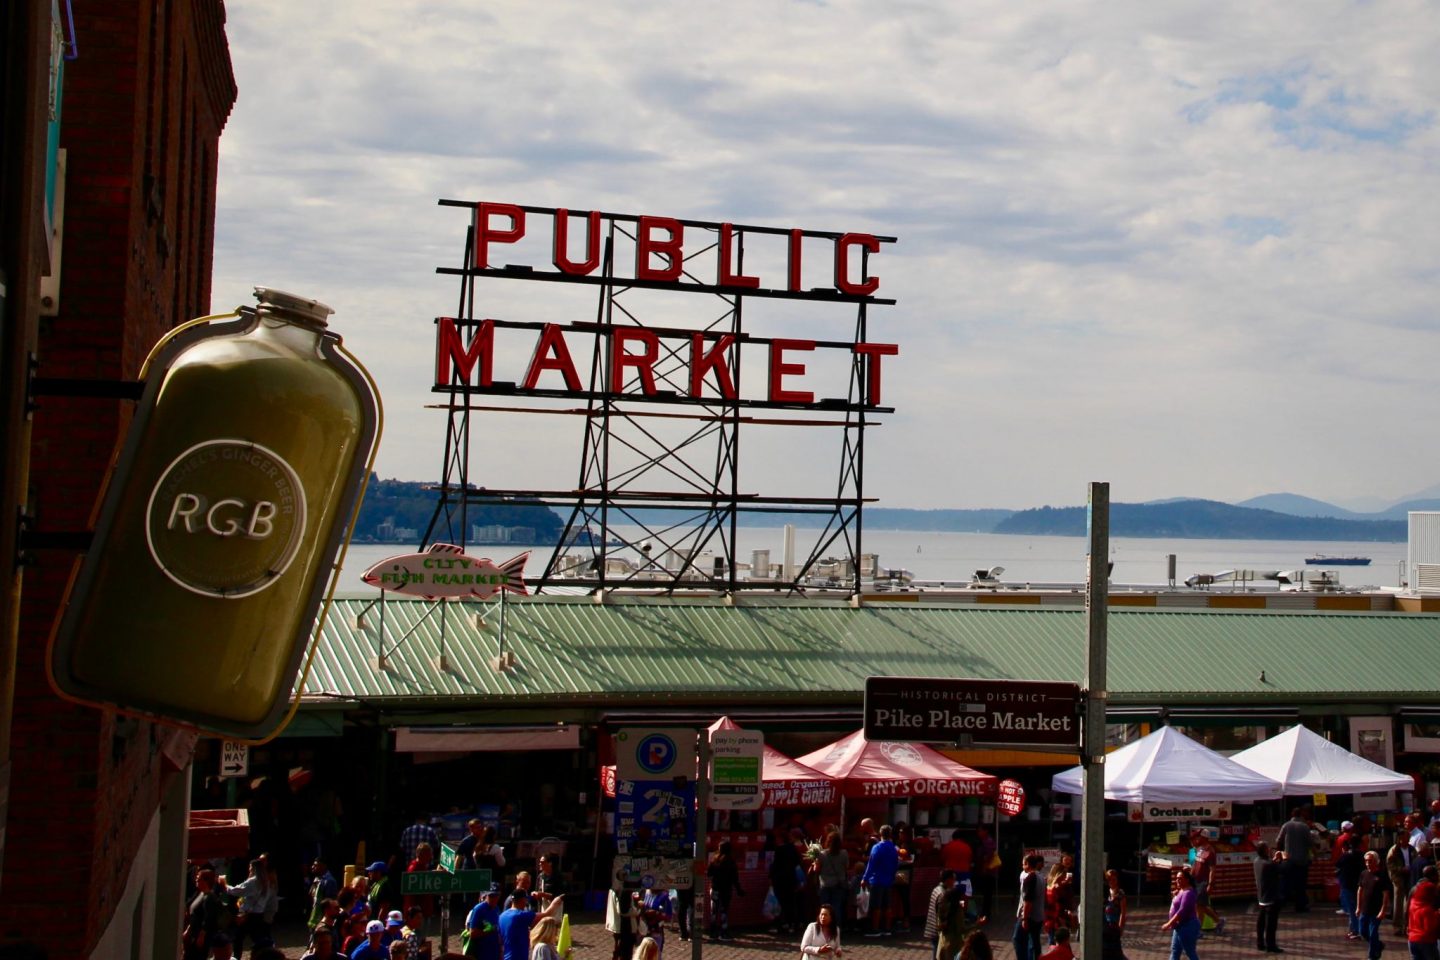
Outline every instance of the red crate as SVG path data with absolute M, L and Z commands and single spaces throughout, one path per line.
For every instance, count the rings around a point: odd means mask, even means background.
M 193 861 L 208 860 L 214 858 L 232 858 L 248 856 L 249 850 L 249 835 L 248 812 L 244 809 L 213 809 L 209 810 L 192 810 L 189 815 L 188 832 L 188 858 Z

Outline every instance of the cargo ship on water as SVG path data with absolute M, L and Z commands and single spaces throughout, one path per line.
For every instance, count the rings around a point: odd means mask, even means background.
M 1371 557 L 1355 556 L 1314 555 L 1306 558 L 1305 563 L 1309 565 L 1340 566 L 1368 566 L 1371 562 Z

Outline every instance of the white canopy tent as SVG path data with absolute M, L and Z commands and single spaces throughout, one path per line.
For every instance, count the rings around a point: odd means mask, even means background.
M 1345 794 L 1414 789 L 1413 779 L 1365 759 L 1313 732 L 1300 724 L 1231 757 L 1234 762 L 1262 775 L 1280 781 L 1287 795 L 1322 793 Z
M 1226 800 L 1241 802 L 1280 798 L 1284 793 L 1278 781 L 1239 764 L 1207 748 L 1174 728 L 1166 726 L 1107 755 L 1105 762 L 1105 797 L 1110 800 L 1129 802 L 1184 802 Z M 1083 769 L 1078 766 L 1052 776 L 1052 790 L 1077 795 L 1083 792 Z

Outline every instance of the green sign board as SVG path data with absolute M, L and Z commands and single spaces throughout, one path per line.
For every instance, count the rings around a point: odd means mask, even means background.
M 439 857 L 439 863 L 442 870 L 452 873 L 456 872 L 457 862 L 457 852 L 456 848 L 447 843 L 442 842 L 440 846 Z
M 491 871 L 487 869 L 464 870 L 453 873 L 442 871 L 409 872 L 402 875 L 401 891 L 402 895 L 473 893 L 488 891 L 491 884 Z
M 759 782 L 761 770 L 760 757 L 720 757 L 713 758 L 713 782 L 718 785 L 747 784 L 753 785 Z

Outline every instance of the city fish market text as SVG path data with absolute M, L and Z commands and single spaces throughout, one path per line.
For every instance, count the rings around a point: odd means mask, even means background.
M 874 711 L 874 723 L 878 726 L 905 729 L 932 729 L 962 731 L 990 730 L 1003 731 L 1069 732 L 1076 729 L 1070 716 L 1045 717 L 1001 711 L 990 713 L 959 712 L 943 709 L 934 709 L 927 711 L 911 711 L 881 708 Z
M 528 591 L 522 577 L 529 551 L 499 564 L 487 558 L 467 557 L 458 545 L 434 544 L 424 552 L 389 558 L 374 565 L 362 575 L 365 584 L 384 590 L 431 599 L 473 597 L 484 601 L 502 590 L 525 595 Z

